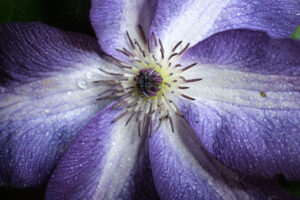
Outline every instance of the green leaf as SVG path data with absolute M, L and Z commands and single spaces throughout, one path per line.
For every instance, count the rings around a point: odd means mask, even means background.
M 299 25 L 293 33 L 292 32 L 291 38 L 300 40 L 300 27 Z
M 44 6 L 47 10 L 48 19 L 46 23 L 64 29 L 84 33 L 89 35 L 96 36 L 95 35 L 91 26 L 89 18 L 90 0 L 43 0 Z
M 20 22 L 37 21 L 41 21 L 45 20 L 45 15 L 43 11 L 42 1 L 38 0 L 0 0 L 0 22 Z
M 38 21 L 57 27 L 67 30 L 84 33 L 93 36 L 95 36 L 89 20 L 90 0 L 0 0 L 0 23 L 9 22 L 23 22 Z
M 300 181 L 287 181 L 287 180 L 283 175 L 279 175 L 278 180 L 281 186 L 293 194 L 297 197 L 300 197 Z

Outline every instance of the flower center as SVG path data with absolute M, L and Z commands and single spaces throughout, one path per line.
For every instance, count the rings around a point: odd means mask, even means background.
M 136 80 L 136 85 L 139 92 L 141 94 L 147 97 L 154 96 L 158 95 L 157 94 L 160 90 L 160 85 L 162 84 L 163 80 L 163 79 L 160 74 L 156 70 L 155 72 L 155 68 L 145 68 L 147 69 L 142 69 L 140 70 L 138 75 L 134 77 L 135 82 Z
M 123 73 L 114 73 L 99 69 L 100 71 L 113 77 L 113 80 L 104 80 L 94 81 L 97 83 L 108 85 L 110 88 L 102 92 L 97 100 L 119 97 L 119 102 L 113 108 L 123 108 L 125 111 L 115 118 L 112 122 L 113 123 L 125 116 L 129 115 L 125 125 L 127 125 L 134 117 L 137 122 L 139 136 L 147 123 L 150 127 L 150 136 L 152 135 L 154 127 L 154 119 L 158 120 L 158 124 L 155 125 L 158 130 L 163 121 L 169 121 L 173 133 L 174 131 L 174 125 L 172 117 L 174 114 L 183 117 L 172 99 L 174 95 L 180 96 L 189 100 L 196 100 L 182 93 L 183 90 L 189 89 L 189 83 L 203 80 L 201 78 L 193 79 L 187 79 L 181 74 L 185 71 L 188 70 L 196 65 L 196 62 L 183 68 L 177 61 L 180 56 L 188 49 L 189 43 L 182 47 L 182 41 L 180 41 L 172 48 L 170 52 L 166 52 L 160 39 L 157 39 L 153 32 L 152 37 L 153 45 L 150 44 L 150 39 L 147 40 L 142 28 L 139 24 L 139 31 L 142 41 L 138 42 L 135 38 L 133 41 L 128 32 L 126 34 L 130 48 L 115 49 L 119 52 L 125 55 L 129 61 L 125 62 L 118 60 L 115 58 L 111 58 L 114 63 L 118 66 Z

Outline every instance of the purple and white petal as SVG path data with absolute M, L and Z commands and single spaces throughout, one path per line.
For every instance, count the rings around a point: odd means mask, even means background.
M 132 40 L 136 39 L 140 42 L 142 38 L 138 28 L 139 23 L 141 25 L 145 33 L 148 33 L 150 24 L 153 17 L 155 13 L 156 4 L 156 0 L 92 0 L 92 4 L 90 16 L 92 24 L 97 36 L 99 43 L 101 47 L 106 53 L 115 57 L 119 59 L 127 59 L 119 52 L 115 50 L 118 49 L 126 48 L 131 47 L 126 35 L 127 30 Z
M 112 108 L 112 104 L 101 111 L 79 135 L 75 141 L 68 149 L 60 161 L 49 182 L 46 194 L 47 199 L 128 199 L 158 199 L 152 178 L 148 153 L 148 142 L 146 134 L 139 138 L 137 131 L 137 124 L 131 123 L 125 126 L 128 116 L 123 117 L 115 122 L 111 122 L 123 114 L 124 110 L 117 110 Z
M 192 87 L 184 93 L 198 100 L 193 102 L 181 101 L 178 105 L 207 150 L 225 164 L 241 173 L 262 178 L 272 178 L 277 174 L 283 174 L 290 180 L 300 179 L 300 172 L 299 168 L 300 162 L 300 120 L 300 42 L 288 39 L 272 39 L 264 33 L 252 31 L 235 30 L 217 34 L 200 43 L 186 53 L 183 62 L 199 62 L 197 66 L 185 72 L 183 76 L 191 78 L 197 76 L 203 80 L 188 86 Z
M 215 159 L 210 156 L 208 152 L 204 150 L 200 141 L 189 126 L 185 120 L 181 118 L 176 120 L 173 118 L 175 126 L 175 133 L 171 133 L 171 128 L 168 123 L 163 123 L 159 130 L 153 134 L 153 137 L 149 139 L 150 158 L 154 180 L 157 190 L 161 198 L 165 200 L 187 199 L 191 200 L 202 199 L 295 199 L 286 192 L 281 189 L 276 183 L 268 183 L 261 181 L 257 181 L 241 176 L 235 172 L 227 168 Z
M 170 0 L 163 0 L 158 1 L 156 13 L 151 26 L 151 31 L 155 32 L 161 39 L 166 47 L 171 48 L 176 42 L 183 40 L 185 44 L 189 42 L 193 45 L 215 33 L 227 30 L 243 28 L 248 29 L 265 31 L 271 35 L 277 37 L 288 37 L 300 23 L 300 5 L 299 1 L 290 0 L 286 1 L 273 0 L 269 1 L 253 0 L 255 1 L 241 0 Z
M 104 89 L 96 85 L 91 81 L 106 77 L 96 68 L 101 67 L 108 67 L 112 65 L 100 58 L 100 53 L 96 39 L 79 34 L 67 32 L 38 23 L 13 23 L 0 25 L 0 44 L 1 48 L 0 59 L 1 74 L 0 95 L 0 184 L 11 184 L 17 186 L 29 186 L 43 184 L 45 180 L 66 148 L 73 140 L 77 134 L 107 102 L 96 102 L 97 94 Z

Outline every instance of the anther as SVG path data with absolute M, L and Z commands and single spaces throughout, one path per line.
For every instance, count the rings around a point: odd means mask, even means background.
M 179 53 L 178 56 L 181 56 L 188 48 L 190 44 L 189 42 Z
M 164 52 L 162 48 L 160 50 L 161 54 L 161 58 L 164 59 Z
M 125 48 L 122 49 L 132 57 L 136 56 L 131 52 Z
M 134 42 L 137 46 L 139 50 L 143 55 L 143 57 L 145 57 L 145 53 L 137 41 L 138 40 L 134 40 Z
M 168 59 L 168 60 L 172 60 L 170 59 L 176 56 L 177 54 L 178 56 L 178 53 L 174 53 L 170 55 Z
M 135 113 L 136 112 L 133 112 L 128 119 L 125 124 L 126 127 L 131 120 Z
M 173 121 L 170 115 L 168 118 L 170 123 L 172 132 L 174 133 L 174 126 Z
M 183 72 L 195 66 L 196 65 L 198 64 L 196 63 L 192 63 L 194 64 L 189 65 L 181 70 L 183 71 Z
M 185 80 L 186 83 L 197 82 L 202 80 L 202 78 L 199 78 L 195 79 Z
M 124 74 L 116 73 L 108 72 L 100 68 L 97 68 L 104 73 L 109 74 L 107 75 L 118 76 L 124 76 Z
M 132 48 L 135 49 L 135 47 L 132 41 L 128 32 L 127 30 L 126 33 L 126 34 Z
M 156 48 L 157 46 L 157 40 L 154 32 L 152 32 L 153 40 L 154 38 L 154 44 Z
M 132 56 L 125 51 L 118 49 L 115 50 L 123 54 L 128 57 Z
M 147 42 L 148 52 L 151 53 L 153 53 L 151 51 L 150 40 L 148 38 Z
M 115 119 L 110 122 L 113 123 L 114 123 L 123 117 L 129 112 L 127 110 L 121 114 L 115 118 Z
M 166 84 L 170 89 L 171 87 L 171 85 L 169 83 L 165 82 L 165 86 Z
M 173 47 L 172 52 L 176 52 L 175 51 L 177 48 L 182 42 L 183 41 L 180 41 Z
M 114 95 L 109 95 L 107 96 L 101 97 L 96 99 L 96 101 L 98 101 L 106 99 L 114 98 L 116 96 Z
M 143 42 L 146 44 L 147 42 L 145 34 L 143 29 L 141 25 L 139 24 L 138 26 L 140 33 L 142 37 Z
M 187 99 L 191 100 L 195 100 L 195 99 L 186 95 L 182 94 L 181 95 L 181 96 Z
M 182 89 L 189 89 L 189 87 L 180 86 L 177 88 Z

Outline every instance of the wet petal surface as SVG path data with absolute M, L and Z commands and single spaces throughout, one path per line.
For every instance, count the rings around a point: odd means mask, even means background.
M 181 118 L 174 121 L 176 132 L 172 133 L 168 123 L 164 123 L 159 130 L 153 134 L 153 137 L 149 140 L 150 148 L 150 157 L 154 180 L 158 193 L 163 200 L 174 199 L 260 199 L 283 199 L 287 198 L 294 199 L 284 191 L 282 191 L 278 185 L 261 181 L 258 182 L 242 176 L 230 170 L 213 158 L 205 151 L 197 137 L 184 119 Z
M 200 139 L 207 150 L 225 164 L 241 173 L 261 178 L 272 178 L 278 174 L 282 174 L 291 180 L 299 179 L 299 150 L 300 139 L 299 135 L 300 129 L 299 123 L 300 115 L 300 62 L 299 58 L 300 45 L 298 41 L 287 39 L 273 39 L 263 33 L 248 31 L 236 30 L 217 34 L 200 43 L 187 52 L 184 59 L 198 63 L 197 67 L 187 71 L 189 77 L 196 76 L 201 77 L 202 81 L 196 83 L 185 93 L 198 100 L 191 102 L 181 101 L 179 107 Z
M 38 185 L 43 184 L 67 146 L 71 143 L 76 135 L 106 103 L 96 102 L 97 94 L 102 88 L 92 83 L 94 78 L 103 77 L 96 68 L 112 65 L 100 58 L 100 52 L 95 39 L 83 35 L 67 32 L 38 23 L 12 23 L 0 25 L 0 32 L 1 38 L 0 45 L 2 49 L 0 56 L 1 75 L 0 98 L 0 182 L 20 186 Z
M 134 123 L 129 123 L 125 128 L 126 118 L 122 118 L 112 124 L 113 120 L 122 114 L 123 110 L 112 110 L 112 106 L 108 106 L 97 115 L 78 137 L 61 159 L 49 182 L 47 192 L 47 199 L 157 199 L 157 195 L 153 183 L 148 154 L 148 143 L 146 135 L 139 137 L 137 133 L 137 125 Z

